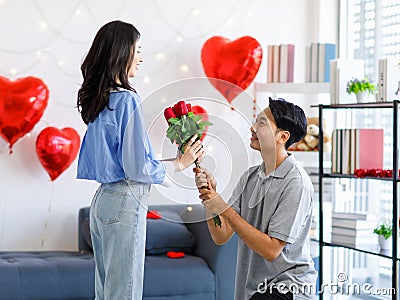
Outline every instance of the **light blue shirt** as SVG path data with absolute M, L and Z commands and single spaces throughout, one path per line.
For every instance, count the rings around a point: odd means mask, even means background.
M 144 123 L 140 97 L 134 92 L 126 90 L 118 90 L 120 91 L 111 92 L 109 98 L 109 107 L 111 110 L 106 107 L 93 122 L 89 123 L 79 152 L 77 179 L 83 179 L 94 180 L 100 183 L 114 182 L 123 179 L 129 179 L 137 182 L 146 183 L 163 183 L 165 176 L 165 170 L 162 163 L 155 158 Z

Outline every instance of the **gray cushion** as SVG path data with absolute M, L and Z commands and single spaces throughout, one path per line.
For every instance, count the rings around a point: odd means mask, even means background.
M 43 300 L 66 299 L 94 299 L 94 290 L 89 287 L 94 287 L 94 262 L 93 255 L 90 253 L 55 251 L 45 251 L 41 252 L 0 252 L 0 300 L 21 299 L 39 299 Z
M 169 299 L 173 300 L 180 299 L 197 299 L 201 300 L 208 299 L 215 299 L 215 278 L 213 273 L 203 259 L 195 256 L 187 255 L 183 258 L 175 259 L 171 259 L 164 255 L 151 255 L 146 257 L 144 277 L 144 295 L 150 299 Z
M 163 217 L 160 219 L 147 219 L 146 246 L 146 254 L 164 254 L 170 251 L 182 251 L 186 253 L 193 253 L 193 251 L 195 240 L 192 234 L 183 223 L 178 213 L 170 211 L 161 211 L 160 209 L 159 214 Z

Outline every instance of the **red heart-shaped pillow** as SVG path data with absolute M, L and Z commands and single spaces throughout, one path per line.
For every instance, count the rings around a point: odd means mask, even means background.
M 227 99 L 229 103 L 240 93 L 249 86 L 254 79 L 258 71 L 262 61 L 262 49 L 257 40 L 249 36 L 244 36 L 232 41 L 226 38 L 218 36 L 214 36 L 206 41 L 203 46 L 201 52 L 201 58 L 204 70 L 210 81 L 219 92 Z
M 161 215 L 157 212 L 159 211 L 153 210 L 149 211 L 148 210 L 146 218 L 151 219 L 161 219 Z
M 185 253 L 183 252 L 179 252 L 169 251 L 168 253 L 167 251 L 167 256 L 170 258 L 176 259 L 177 258 L 181 258 L 185 256 Z
M 9 144 L 10 150 L 15 142 L 20 138 L 32 130 L 35 125 L 41 118 L 48 103 L 49 91 L 47 87 L 42 80 L 34 77 L 28 77 L 19 79 L 12 81 L 4 77 L 0 77 L 0 136 Z
M 49 175 L 52 181 L 56 179 L 62 172 L 68 168 L 76 157 L 78 153 L 80 145 L 80 135 L 72 128 L 65 128 L 61 130 L 54 127 L 48 127 L 41 131 L 36 140 L 36 152 L 40 161 L 40 162 Z

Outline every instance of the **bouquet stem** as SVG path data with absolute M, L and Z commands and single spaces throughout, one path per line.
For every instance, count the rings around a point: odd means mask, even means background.
M 220 218 L 218 214 L 216 214 L 212 213 L 214 223 L 215 227 L 219 226 L 220 228 L 222 227 L 222 223 Z M 201 168 L 199 162 L 197 158 L 194 163 L 197 168 Z

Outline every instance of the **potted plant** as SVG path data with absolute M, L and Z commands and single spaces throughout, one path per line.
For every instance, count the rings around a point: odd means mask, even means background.
M 367 78 L 364 78 L 360 80 L 356 78 L 347 82 L 347 86 L 346 90 L 348 94 L 352 93 L 356 94 L 357 100 L 358 103 L 367 102 L 370 94 L 373 94 L 376 90 L 376 85 L 368 80 Z
M 374 229 L 374 233 L 378 235 L 380 250 L 390 250 L 391 248 L 392 227 L 392 223 L 388 221 L 384 221 L 379 224 L 377 228 Z

